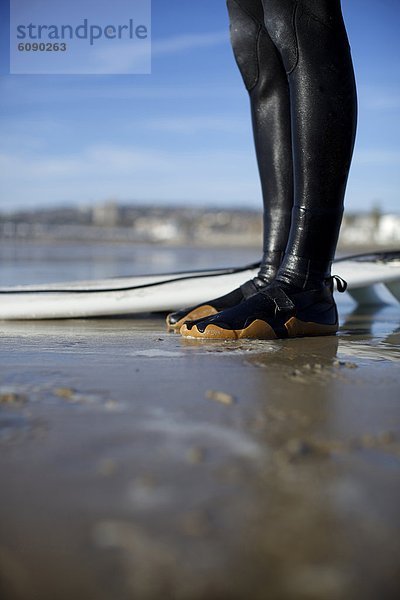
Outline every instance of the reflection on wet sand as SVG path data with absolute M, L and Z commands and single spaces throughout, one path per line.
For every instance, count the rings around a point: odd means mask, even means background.
M 399 593 L 400 413 L 398 405 L 400 316 L 396 305 L 370 310 L 346 308 L 339 336 L 263 342 L 192 341 L 164 332 L 163 319 L 107 319 L 38 323 L 0 323 L 2 339 L 0 377 L 0 471 L 3 483 L 0 522 L 0 591 L 4 600 L 92 598 L 99 600 L 178 598 L 187 599 L 313 599 L 318 600 L 395 598 Z
M 353 353 L 360 358 L 367 357 L 372 360 L 391 360 L 395 361 L 400 359 L 400 314 L 399 305 L 379 306 L 372 306 L 356 307 L 346 318 L 340 330 L 341 349 L 350 355 Z

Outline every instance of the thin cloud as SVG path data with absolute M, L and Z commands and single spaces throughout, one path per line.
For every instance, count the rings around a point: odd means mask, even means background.
M 28 153 L 0 154 L 0 184 L 3 199 L 2 208 L 40 204 L 97 201 L 107 197 L 115 197 L 121 200 L 137 199 L 144 201 L 156 200 L 167 202 L 199 202 L 212 204 L 241 203 L 257 205 L 261 201 L 255 161 L 244 152 L 228 152 L 199 150 L 189 153 L 163 151 L 136 147 L 112 146 L 98 144 L 76 153 L 53 157 L 50 153 L 33 155 Z
M 205 131 L 229 133 L 249 132 L 249 122 L 245 119 L 239 118 L 234 115 L 228 116 L 224 115 L 215 117 L 209 116 L 177 117 L 160 118 L 152 120 L 145 124 L 147 128 L 158 131 L 188 135 L 199 133 Z
M 360 106 L 366 110 L 377 111 L 383 111 L 396 110 L 400 109 L 400 93 L 394 89 L 381 86 L 361 86 L 359 90 L 359 96 Z
M 237 87 L 224 85 L 216 86 L 190 86 L 182 84 L 169 85 L 154 85 L 147 82 L 143 87 L 122 81 L 115 81 L 112 86 L 104 84 L 93 85 L 89 87 L 83 85 L 77 86 L 70 82 L 59 81 L 57 86 L 47 84 L 43 81 L 36 87 L 34 82 L 29 86 L 29 106 L 38 105 L 42 107 L 47 104 L 51 105 L 61 102 L 70 104 L 85 101 L 114 100 L 175 100 L 209 98 L 225 98 L 237 93 Z M 4 88 L 0 100 L 3 106 L 11 106 L 26 105 L 26 98 L 24 92 L 26 84 L 17 81 L 12 87 Z
M 354 160 L 354 164 L 358 165 L 387 166 L 400 166 L 400 151 L 395 150 L 377 149 L 361 149 L 355 152 Z
M 91 67 L 92 73 L 132 73 L 143 64 L 143 58 L 149 50 L 148 46 L 138 46 L 127 43 L 112 46 L 99 48 L 93 55 L 93 62 Z M 221 31 L 217 32 L 212 32 L 193 34 L 185 34 L 152 41 L 151 46 L 151 56 L 154 58 L 196 50 L 200 48 L 206 48 L 228 43 L 228 35 L 227 31 Z
M 152 52 L 153 56 L 169 54 L 207 47 L 211 47 L 228 42 L 228 34 L 225 30 L 223 31 L 210 33 L 186 34 L 160 40 L 153 41 L 152 46 Z

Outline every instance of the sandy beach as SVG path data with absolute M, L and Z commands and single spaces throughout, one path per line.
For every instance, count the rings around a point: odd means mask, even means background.
M 190 341 L 165 332 L 163 317 L 0 323 L 0 463 L 1 483 L 0 544 L 0 588 L 2 600 L 139 599 L 316 599 L 392 599 L 400 594 L 400 412 L 399 401 L 400 317 L 398 306 L 387 306 L 377 311 L 356 309 L 350 302 L 341 304 L 341 328 L 339 336 L 267 342 Z

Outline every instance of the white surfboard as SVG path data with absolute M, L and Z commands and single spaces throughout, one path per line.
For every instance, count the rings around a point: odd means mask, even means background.
M 227 269 L 211 269 L 207 271 L 199 271 L 117 278 L 43 285 L 25 285 L 0 288 L 0 320 L 59 319 L 172 311 L 182 307 L 194 305 L 229 292 L 257 274 L 258 264 L 241 268 Z M 360 304 L 382 304 L 391 299 L 400 301 L 400 252 L 394 252 L 355 256 L 335 261 L 332 273 L 341 276 L 348 284 L 348 293 Z

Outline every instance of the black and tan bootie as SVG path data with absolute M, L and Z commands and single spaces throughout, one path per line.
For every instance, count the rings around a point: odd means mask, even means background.
M 338 291 L 344 292 L 348 284 L 340 278 L 335 276 L 328 279 L 319 288 L 303 291 L 291 291 L 289 286 L 275 282 L 263 288 L 255 294 L 234 307 L 204 319 L 192 320 L 183 324 L 180 330 L 181 334 L 186 337 L 206 339 L 279 339 L 308 336 L 332 335 L 338 331 L 338 315 L 335 301 L 333 297 L 334 280 L 336 280 Z
M 166 317 L 167 329 L 178 332 L 184 323 L 189 320 L 191 321 L 203 319 L 209 316 L 215 315 L 224 310 L 232 308 L 240 304 L 255 294 L 268 285 L 270 281 L 262 277 L 258 276 L 246 282 L 238 288 L 227 294 L 217 298 L 197 305 L 192 307 L 184 308 L 170 314 Z

